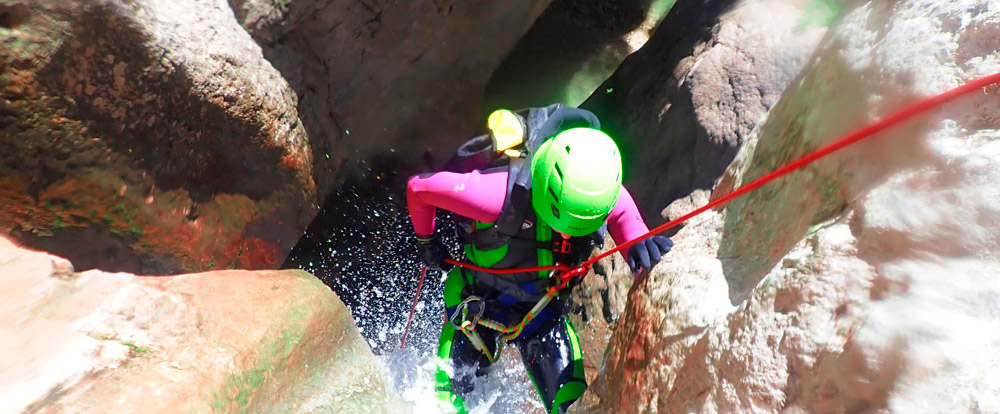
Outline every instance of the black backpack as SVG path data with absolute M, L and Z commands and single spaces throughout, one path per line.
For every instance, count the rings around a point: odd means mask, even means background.
M 600 128 L 600 122 L 594 114 L 586 110 L 555 104 L 544 107 L 521 109 L 514 112 L 521 124 L 525 136 L 518 144 L 504 148 L 498 148 L 492 132 L 475 137 L 463 143 L 441 170 L 462 173 L 501 167 L 508 167 L 507 196 L 500 215 L 491 231 L 479 231 L 474 243 L 484 249 L 495 248 L 505 244 L 520 231 L 523 220 L 527 217 L 531 209 L 530 200 L 531 178 L 530 166 L 533 154 L 542 143 L 564 130 L 576 127 Z

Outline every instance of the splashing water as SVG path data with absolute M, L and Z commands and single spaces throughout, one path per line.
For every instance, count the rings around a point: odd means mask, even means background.
M 414 413 L 438 413 L 434 376 L 438 361 L 436 357 L 441 326 L 444 322 L 443 272 L 428 272 L 422 291 L 415 306 L 413 319 L 404 349 L 399 348 L 423 264 L 415 255 L 416 247 L 405 201 L 405 177 L 399 173 L 400 163 L 392 159 L 376 159 L 362 164 L 363 176 L 349 180 L 331 195 L 306 233 L 290 254 L 283 267 L 303 269 L 319 277 L 341 298 L 351 312 L 362 335 L 388 368 L 395 386 Z M 515 350 L 508 349 L 486 377 L 477 379 L 475 390 L 466 401 L 471 413 L 527 414 L 545 412 Z M 439 212 L 438 233 L 446 245 L 454 247 L 452 257 L 460 257 L 451 221 L 444 212 Z
M 352 313 L 360 331 L 376 354 L 384 354 L 399 346 L 422 267 L 415 253 L 416 247 L 405 204 L 405 177 L 400 177 L 392 161 L 376 161 L 374 166 L 366 163 L 363 169 L 367 173 L 359 178 L 351 179 L 331 194 L 306 233 L 290 254 L 284 267 L 303 269 L 319 277 L 338 295 Z M 444 313 L 442 275 L 429 274 L 415 310 L 414 321 L 407 339 L 407 345 L 420 349 L 436 348 L 438 332 Z M 452 235 L 445 225 L 441 234 Z M 455 241 L 445 236 L 445 241 L 455 245 Z
M 487 376 L 475 380 L 475 390 L 467 397 L 466 404 L 471 414 L 525 414 L 544 413 L 544 408 L 522 366 L 515 350 L 506 350 Z M 435 392 L 434 375 L 439 360 L 434 353 L 409 348 L 395 351 L 383 357 L 404 400 L 410 404 L 414 413 L 440 413 Z

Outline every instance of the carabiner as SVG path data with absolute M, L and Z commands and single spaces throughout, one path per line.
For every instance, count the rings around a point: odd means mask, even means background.
M 482 298 L 477 296 L 469 296 L 460 303 L 449 319 L 449 321 L 456 329 L 461 330 L 465 322 L 470 322 L 474 328 L 475 327 L 484 314 L 485 308 L 485 304 Z M 480 302 L 479 308 L 471 320 L 464 318 L 466 317 L 469 304 L 476 301 Z M 462 313 L 462 318 L 461 323 L 456 323 L 456 319 Z

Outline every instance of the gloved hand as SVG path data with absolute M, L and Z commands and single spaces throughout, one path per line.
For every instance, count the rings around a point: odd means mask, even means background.
M 673 246 L 673 242 L 668 237 L 662 236 L 652 236 L 637 243 L 629 248 L 627 258 L 627 263 L 634 274 L 638 273 L 641 268 L 650 269 L 661 260 L 662 255 L 670 251 Z
M 442 271 L 447 271 L 451 269 L 452 265 L 445 262 L 445 259 L 451 259 L 450 254 L 441 241 L 433 235 L 427 236 L 421 236 L 417 236 L 418 255 L 422 261 L 429 270 Z

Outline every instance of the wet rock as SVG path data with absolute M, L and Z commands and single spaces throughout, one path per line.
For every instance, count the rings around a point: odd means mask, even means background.
M 221 271 L 165 277 L 147 277 L 93 270 L 77 273 L 66 259 L 20 248 L 0 236 L 0 346 L 0 405 L 8 412 L 60 413 L 141 412 L 397 412 L 399 399 L 379 362 L 358 332 L 347 309 L 333 293 L 315 277 L 300 271 Z
M 995 276 L 1000 268 L 1000 195 L 995 184 L 1000 178 L 1000 137 L 996 128 L 1000 105 L 996 85 L 897 127 L 747 195 L 725 209 L 699 217 L 677 234 L 675 250 L 650 275 L 633 286 L 620 327 L 614 333 L 604 368 L 581 406 L 592 412 L 816 413 L 849 412 L 914 413 L 976 413 L 1000 411 L 1000 363 L 992 352 L 999 340 L 1000 287 Z M 716 190 L 715 197 L 915 101 L 979 77 L 1000 72 L 997 34 L 1000 12 L 989 0 L 932 1 L 911 0 L 895 2 L 855 2 L 836 24 L 807 68 L 750 138 Z
M 0 24 L 0 145 L 0 231 L 30 245 L 69 257 L 81 266 L 153 274 L 232 267 L 251 268 L 277 267 L 316 212 L 317 192 L 312 175 L 313 162 L 305 133 L 298 119 L 296 96 L 224 5 L 210 0 L 149 1 L 135 2 L 103 1 L 3 1 Z
M 658 222 L 662 208 L 696 189 L 709 189 L 731 161 L 751 130 L 777 101 L 784 89 L 800 71 L 825 31 L 826 20 L 811 17 L 824 2 L 801 0 L 742 1 L 738 0 L 701 0 L 678 2 L 644 46 L 626 59 L 620 68 L 582 106 L 595 112 L 602 121 L 602 127 L 619 141 L 626 166 L 626 186 L 633 192 L 644 217 L 651 222 Z
M 633 282 L 634 278 L 622 255 L 615 254 L 598 261 L 586 275 L 580 284 L 571 291 L 569 318 L 578 335 L 584 359 L 585 375 L 588 383 L 592 382 L 599 372 L 612 332 L 619 323 L 627 300 L 627 293 Z M 614 246 L 610 234 L 605 241 L 605 246 Z
M 523 0 L 499 2 L 333 0 L 324 2 L 297 0 L 229 0 L 244 26 L 261 44 L 269 60 L 278 68 L 299 94 L 301 117 L 313 141 L 313 159 L 331 158 L 331 163 L 316 170 L 319 188 L 328 188 L 334 184 L 334 168 L 363 169 L 358 161 L 392 150 L 417 167 L 425 162 L 438 168 L 461 142 L 485 129 L 482 94 L 490 75 L 551 0 Z

